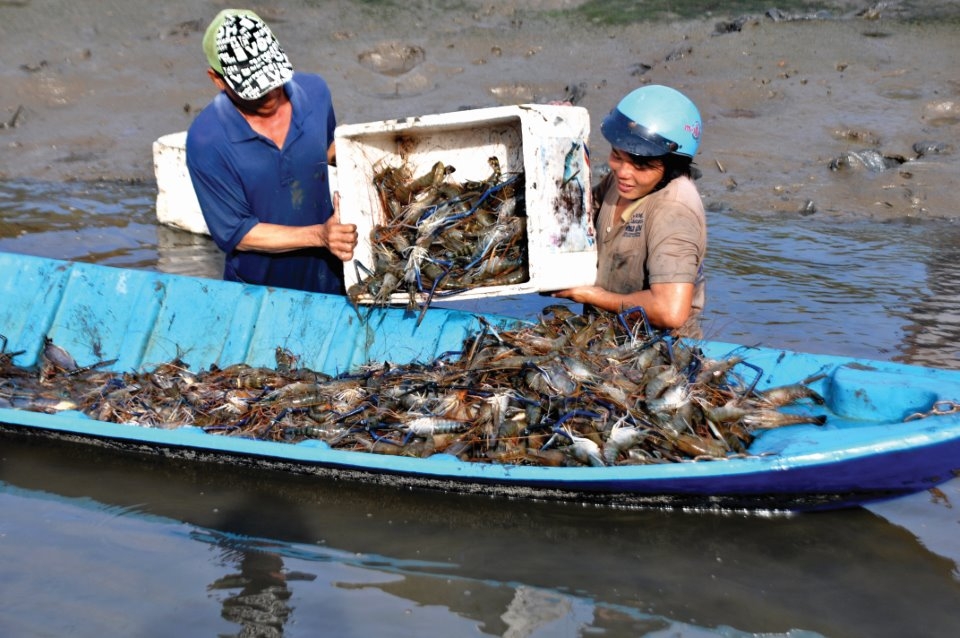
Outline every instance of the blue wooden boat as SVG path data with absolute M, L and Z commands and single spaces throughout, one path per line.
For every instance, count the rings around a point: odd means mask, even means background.
M 747 456 L 722 460 L 607 467 L 550 467 L 465 462 L 444 453 L 424 459 L 337 450 L 313 440 L 296 444 L 212 435 L 192 426 L 163 429 L 96 421 L 75 410 L 47 414 L 0 407 L 0 430 L 7 436 L 41 436 L 129 451 L 207 462 L 223 462 L 336 479 L 372 481 L 380 484 L 478 494 L 623 506 L 762 509 L 799 511 L 850 506 L 929 489 L 956 476 L 960 470 L 960 372 L 869 360 L 752 347 L 744 356 L 763 371 L 759 387 L 773 387 L 820 374 L 812 387 L 825 398 L 826 426 L 796 425 L 762 432 L 752 443 Z M 278 344 L 300 354 L 303 366 L 335 375 L 371 361 L 426 361 L 443 352 L 460 349 L 464 338 L 481 329 L 476 314 L 431 308 L 419 324 L 417 314 L 390 308 L 372 310 L 365 320 L 342 298 L 203 279 L 0 253 L 0 334 L 20 367 L 38 363 L 46 335 L 83 363 L 116 357 L 112 370 L 141 370 L 182 356 L 194 370 L 243 362 L 256 366 L 273 366 Z M 701 345 L 707 356 L 721 358 L 742 345 L 707 341 Z M 490 315 L 486 320 L 504 328 L 519 320 Z

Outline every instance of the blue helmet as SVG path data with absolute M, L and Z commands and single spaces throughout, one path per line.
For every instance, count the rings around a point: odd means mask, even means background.
M 692 101 L 677 90 L 662 85 L 649 85 L 634 90 L 621 99 L 616 108 L 605 117 L 601 124 L 601 132 L 614 148 L 642 157 L 664 156 L 671 153 L 692 158 L 697 151 L 702 131 L 702 121 L 699 111 Z

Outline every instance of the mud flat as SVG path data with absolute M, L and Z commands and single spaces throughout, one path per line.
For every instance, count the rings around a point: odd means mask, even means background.
M 827 2 L 828 9 L 762 9 L 727 15 L 653 15 L 654 21 L 631 21 L 637 16 L 598 12 L 595 2 L 542 0 L 517 9 L 490 7 L 481 2 L 456 3 L 456 8 L 435 8 L 446 3 L 288 3 L 258 10 L 273 26 L 297 68 L 322 73 L 331 85 L 340 123 L 355 123 L 479 107 L 567 99 L 591 111 L 594 172 L 603 171 L 608 148 L 599 133 L 599 119 L 630 89 L 644 83 L 666 83 L 687 92 L 701 106 L 705 134 L 698 162 L 705 176 L 700 185 L 709 206 L 771 213 L 951 217 L 957 213 L 948 185 L 960 179 L 960 159 L 954 141 L 960 137 L 960 82 L 955 77 L 960 8 L 949 2 Z M 184 129 L 212 96 L 199 44 L 203 28 L 222 2 L 100 2 L 95 13 L 63 0 L 43 3 L 19 0 L 0 3 L 0 79 L 6 87 L 0 100 L 0 179 L 152 181 L 151 142 L 164 134 Z M 747 4 L 730 3 L 737 12 Z

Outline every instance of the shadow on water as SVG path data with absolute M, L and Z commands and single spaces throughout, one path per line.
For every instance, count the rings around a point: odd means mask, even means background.
M 48 564 L 38 556 L 60 542 L 71 542 L 69 566 L 53 578 L 71 580 L 78 565 L 97 570 L 98 562 L 133 589 L 121 596 L 138 597 L 140 579 L 179 594 L 166 602 L 189 607 L 165 628 L 193 636 L 188 627 L 203 627 L 215 606 L 222 619 L 249 629 L 275 628 L 295 636 L 321 627 L 337 635 L 356 635 L 359 627 L 379 635 L 405 635 L 429 619 L 431 633 L 449 635 L 468 626 L 483 635 L 582 635 L 584 631 L 620 635 L 745 635 L 749 633 L 844 636 L 869 635 L 948 635 L 955 625 L 960 589 L 952 562 L 929 553 L 906 532 L 863 510 L 783 517 L 608 510 L 426 493 L 124 456 L 97 449 L 13 438 L 4 440 L 0 496 L 9 508 L 45 510 L 38 502 L 52 499 L 59 504 L 49 526 L 10 518 L 4 524 L 3 564 Z M 90 600 L 70 622 L 81 627 L 97 627 L 101 610 Z M 148 550 L 123 567 L 124 548 Z M 124 599 L 107 602 L 111 613 L 124 615 Z M 72 535 L 84 523 L 97 527 L 94 534 Z M 156 551 L 166 556 L 167 565 L 153 564 Z M 30 605 L 15 594 L 6 604 Z M 24 591 L 38 591 L 34 583 L 24 582 Z M 201 562 L 183 568 L 189 556 Z M 187 575 L 204 582 L 181 582 Z

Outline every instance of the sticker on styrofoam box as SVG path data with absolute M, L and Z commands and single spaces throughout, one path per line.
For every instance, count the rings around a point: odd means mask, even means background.
M 467 190 L 487 187 L 489 197 L 515 196 L 518 208 L 512 213 L 522 218 L 525 239 L 522 281 L 469 287 L 446 281 L 455 297 L 470 298 L 552 291 L 573 286 L 594 284 L 596 273 L 596 240 L 592 220 L 591 184 L 587 147 L 590 126 L 588 112 L 581 107 L 533 104 L 470 110 L 338 127 L 335 131 L 341 222 L 357 224 L 360 237 L 353 261 L 345 264 L 347 289 L 363 288 L 376 270 L 377 245 L 383 241 L 381 229 L 399 214 L 377 186 L 391 172 L 403 171 L 406 177 L 419 183 L 435 186 L 444 179 Z M 389 283 L 390 303 L 407 304 L 414 295 L 423 304 L 435 291 L 419 285 L 415 291 L 409 290 L 417 274 L 406 271 L 406 280 L 395 291 Z M 433 223 L 429 215 L 437 209 L 435 197 L 433 210 L 405 212 L 404 225 Z M 384 282 L 376 282 L 358 296 L 361 303 L 375 303 Z M 442 270 L 446 261 L 440 256 L 417 261 Z M 497 177 L 502 185 L 509 181 L 522 192 L 496 191 Z M 400 246 L 404 258 L 418 255 L 417 248 Z M 484 247 L 478 244 L 471 264 L 480 264 Z M 412 203 L 412 190 L 404 188 L 404 196 Z

